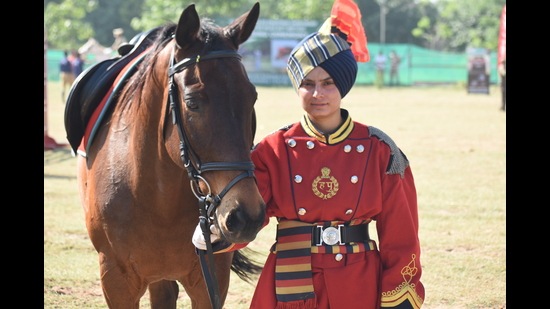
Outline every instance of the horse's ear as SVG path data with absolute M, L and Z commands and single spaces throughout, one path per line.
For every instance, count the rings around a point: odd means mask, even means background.
M 200 21 L 198 14 L 195 8 L 195 4 L 192 4 L 185 8 L 180 17 L 176 30 L 175 36 L 176 42 L 179 48 L 185 48 L 192 45 L 194 43 L 199 39 Z
M 225 27 L 225 34 L 232 39 L 237 47 L 248 39 L 252 33 L 259 17 L 260 7 L 259 1 L 258 3 L 257 1 L 249 12 L 245 13 L 236 19 L 229 25 Z

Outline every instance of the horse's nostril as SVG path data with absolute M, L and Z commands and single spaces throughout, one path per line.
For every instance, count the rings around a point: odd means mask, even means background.
M 230 232 L 237 232 L 241 231 L 245 228 L 246 224 L 246 217 L 244 213 L 239 209 L 235 209 L 237 210 L 232 211 L 227 218 L 226 224 L 227 228 Z
M 240 208 L 233 209 L 226 217 L 225 225 L 227 229 L 227 231 L 237 238 L 243 241 L 246 239 L 254 239 L 256 234 L 257 234 L 263 225 L 264 221 L 265 213 L 265 207 L 262 207 L 260 212 L 252 218 L 250 214 L 245 208 L 239 207 Z

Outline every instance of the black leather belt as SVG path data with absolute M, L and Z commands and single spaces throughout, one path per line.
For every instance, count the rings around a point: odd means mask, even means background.
M 342 224 L 341 225 L 335 226 L 324 227 L 320 225 L 312 227 L 312 245 L 318 246 L 325 245 L 340 245 L 347 244 L 350 242 L 361 242 L 370 240 L 368 229 L 368 224 L 363 224 L 351 226 L 346 226 Z

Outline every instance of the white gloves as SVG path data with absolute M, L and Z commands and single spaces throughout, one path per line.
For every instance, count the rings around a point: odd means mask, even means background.
M 200 223 L 198 223 L 195 229 L 194 233 L 192 237 L 192 241 L 196 248 L 202 250 L 207 250 L 206 245 L 205 239 L 200 226 Z M 216 225 L 211 225 L 210 228 L 211 233 L 210 238 L 211 243 L 213 244 L 218 241 L 220 240 L 220 231 L 214 226 Z

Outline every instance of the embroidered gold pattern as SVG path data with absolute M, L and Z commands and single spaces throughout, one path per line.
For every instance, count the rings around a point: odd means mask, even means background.
M 401 273 L 403 277 L 404 281 L 392 291 L 382 292 L 382 303 L 388 306 L 395 306 L 401 303 L 406 299 L 408 299 L 414 308 L 419 308 L 423 304 L 423 300 L 416 292 L 416 287 L 414 283 L 411 283 L 411 281 L 418 271 L 415 263 L 416 255 L 412 253 L 412 259 L 410 263 L 402 268 Z
M 312 184 L 312 190 L 315 195 L 325 200 L 331 198 L 336 194 L 339 189 L 339 183 L 334 177 L 329 175 L 331 171 L 329 167 L 324 167 L 320 170 L 322 175 L 315 178 Z

